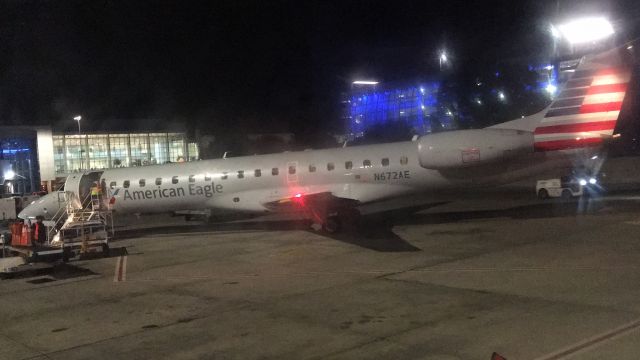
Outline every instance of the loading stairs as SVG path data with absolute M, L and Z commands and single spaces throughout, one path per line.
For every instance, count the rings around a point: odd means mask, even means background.
M 66 206 L 61 206 L 50 222 L 46 223 L 49 227 L 47 239 L 49 246 L 60 247 L 65 252 L 65 260 L 71 252 L 79 249 L 81 254 L 90 251 L 96 247 L 101 247 L 104 252 L 108 253 L 108 244 L 114 233 L 113 220 L 113 213 L 104 197 L 100 195 L 88 194 L 80 200 L 75 192 L 69 191 L 59 192 L 59 202 L 64 202 Z

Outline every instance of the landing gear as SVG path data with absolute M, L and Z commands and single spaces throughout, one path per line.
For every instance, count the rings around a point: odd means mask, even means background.
M 323 221 L 321 225 L 324 232 L 331 234 L 337 233 L 347 228 L 357 226 L 360 219 L 360 214 L 358 210 L 354 208 L 343 208 L 336 211 L 331 211 L 325 216 Z
M 341 229 L 342 225 L 340 219 L 336 216 L 329 216 L 331 217 L 327 217 L 322 225 L 322 229 L 326 232 L 331 234 L 336 233 Z
M 106 258 L 107 257 L 109 257 L 110 253 L 110 249 L 108 244 L 104 243 L 103 245 L 102 243 L 102 256 Z

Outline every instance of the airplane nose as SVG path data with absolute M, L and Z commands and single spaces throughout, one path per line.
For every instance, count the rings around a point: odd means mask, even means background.
M 17 216 L 19 219 L 26 220 L 30 218 L 34 218 L 36 216 L 30 216 L 30 211 L 29 213 L 28 208 L 32 205 L 29 205 L 28 207 L 19 212 L 19 213 Z
M 18 214 L 18 217 L 23 220 L 36 218 L 38 216 L 42 216 L 46 219 L 50 219 L 60 208 L 64 207 L 64 202 L 60 202 L 59 198 L 57 193 L 50 193 L 38 199 L 27 206 Z

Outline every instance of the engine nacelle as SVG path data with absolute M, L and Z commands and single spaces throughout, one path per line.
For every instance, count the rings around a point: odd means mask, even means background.
M 437 170 L 442 170 L 452 168 L 468 167 L 501 161 L 519 156 L 525 153 L 533 152 L 533 133 L 519 130 L 501 129 L 478 129 L 474 130 L 462 130 L 432 134 L 421 137 L 418 141 L 419 162 L 422 167 Z

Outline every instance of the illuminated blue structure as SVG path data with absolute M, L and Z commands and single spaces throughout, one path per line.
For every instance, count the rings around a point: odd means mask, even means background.
M 32 132 L 20 129 L 12 131 L 3 131 L 0 137 L 0 194 L 11 193 L 29 193 L 40 190 L 38 186 L 40 182 L 39 173 L 36 166 L 38 161 L 36 146 L 35 132 Z
M 368 91 L 353 91 L 345 102 L 344 117 L 347 121 L 347 130 L 353 137 L 359 137 L 363 135 L 367 128 L 376 125 L 399 121 L 407 122 L 419 134 L 424 134 L 432 131 L 432 119 L 438 118 L 438 97 L 440 86 L 439 82 L 430 82 L 413 86 L 391 89 L 378 90 L 374 88 Z M 446 128 L 451 126 L 449 121 L 438 119 L 441 127 Z

